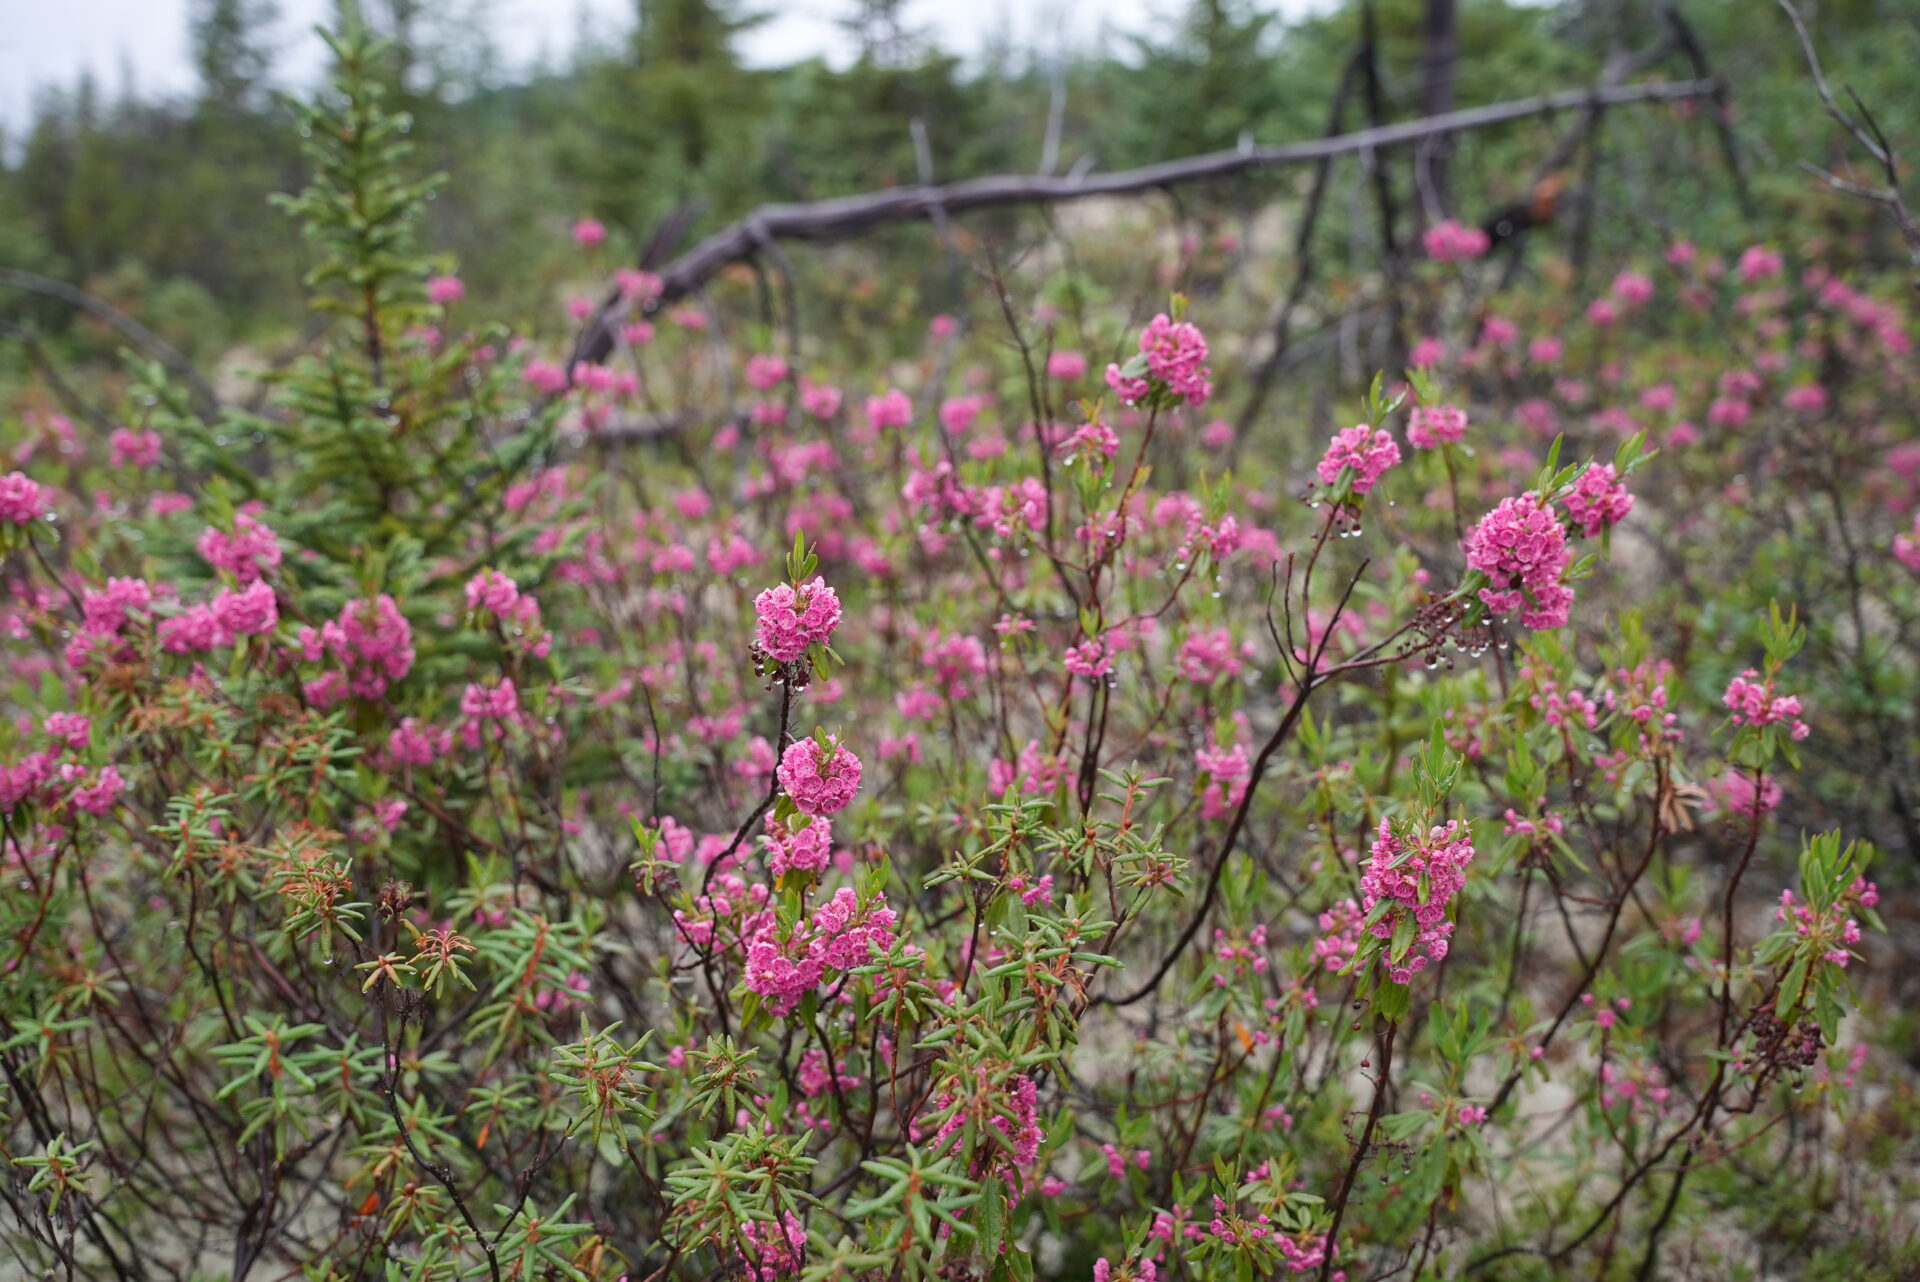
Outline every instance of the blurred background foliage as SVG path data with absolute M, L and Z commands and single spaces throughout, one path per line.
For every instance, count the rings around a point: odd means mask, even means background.
M 1311 137 L 1325 129 L 1329 103 L 1362 33 L 1362 5 L 1349 3 L 1291 24 L 1250 0 L 1175 2 L 1137 34 L 1078 48 L 1018 47 L 1006 40 L 965 61 L 935 46 L 899 0 L 843 0 L 850 63 L 747 67 L 737 52 L 740 35 L 764 17 L 743 0 L 638 0 L 628 32 L 612 43 L 582 38 L 563 64 L 510 78 L 471 12 L 418 0 L 367 0 L 362 17 L 393 40 L 386 70 L 395 99 L 413 114 L 425 161 L 448 174 L 423 239 L 448 255 L 487 310 L 528 322 L 554 317 L 556 292 L 580 263 L 563 231 L 574 216 L 604 219 L 626 258 L 672 208 L 696 201 L 698 236 L 764 202 L 808 200 L 933 178 L 942 181 L 1004 171 L 1118 169 L 1219 148 Z M 290 345 L 310 330 L 298 285 L 304 266 L 268 194 L 295 190 L 303 172 L 289 108 L 276 92 L 272 0 L 194 0 L 189 21 L 200 91 L 189 100 L 142 100 L 85 81 L 43 96 L 29 125 L 0 149 L 0 263 L 77 283 L 131 312 L 196 359 L 213 361 L 236 344 Z M 1679 0 L 1678 8 L 1733 94 L 1736 134 L 1774 211 L 1821 198 L 1799 162 L 1835 163 L 1844 140 L 1819 110 L 1783 14 L 1765 0 Z M 1574 0 L 1545 4 L 1457 0 L 1458 56 L 1451 98 L 1460 107 L 1594 83 L 1612 58 L 1655 45 L 1669 29 L 1664 0 Z M 1857 89 L 1896 143 L 1920 153 L 1920 12 L 1907 0 L 1821 0 L 1803 5 L 1835 82 Z M 1693 235 L 1738 214 L 1724 173 L 1697 172 L 1694 192 L 1662 193 L 1658 215 L 1643 215 L 1653 139 L 1638 135 L 1600 168 L 1593 236 Z M 1535 164 L 1565 121 L 1537 121 L 1462 146 L 1449 187 L 1458 215 L 1473 222 L 1524 194 Z M 1422 25 L 1431 0 L 1376 0 L 1381 120 L 1422 115 Z M 7 293 L 0 308 L 67 358 L 106 353 L 104 338 L 63 305 Z M 1185 211 L 1255 207 L 1306 180 L 1295 170 L 1180 192 Z M 873 253 L 928 260 L 924 232 L 869 241 Z M 0 380 L 18 386 L 28 357 L 14 344 L 0 350 Z M 1342 245 L 1350 210 L 1332 200 L 1320 235 Z M 1681 79 L 1692 70 L 1670 54 L 1634 74 Z M 1365 104 L 1353 101 L 1345 127 L 1366 124 Z

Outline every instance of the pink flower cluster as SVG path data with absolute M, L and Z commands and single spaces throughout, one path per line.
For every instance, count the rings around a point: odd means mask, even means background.
M 1202 815 L 1209 821 L 1227 818 L 1245 799 L 1252 773 L 1252 766 L 1245 744 L 1236 743 L 1229 747 L 1202 748 L 1196 751 L 1196 769 L 1208 775 L 1210 781 L 1202 797 Z
M 1857 877 L 1849 888 L 1827 909 L 1817 912 L 1810 904 L 1798 903 L 1792 889 L 1782 889 L 1776 921 L 1791 925 L 1799 936 L 1814 941 L 1822 947 L 1822 959 L 1845 969 L 1852 956 L 1850 949 L 1861 941 L 1861 932 L 1857 920 L 1851 915 L 1855 908 L 1873 909 L 1879 901 L 1877 884 Z M 1784 1018 L 1788 1012 L 1775 1012 Z
M 1772 678 L 1760 680 L 1757 670 L 1749 669 L 1731 680 L 1723 697 L 1724 704 L 1731 711 L 1733 723 L 1758 727 L 1778 723 L 1791 723 L 1790 734 L 1795 742 L 1806 738 L 1811 729 L 1799 718 L 1803 706 L 1798 696 L 1777 694 Z
M 1204 405 L 1212 395 L 1211 372 L 1206 363 L 1210 352 L 1203 333 L 1190 322 L 1175 322 L 1165 313 L 1157 314 L 1144 329 L 1139 340 L 1139 351 L 1146 357 L 1147 377 L 1141 378 L 1125 377 L 1119 365 L 1109 364 L 1105 380 L 1125 404 L 1137 405 L 1146 400 L 1156 384 L 1166 389 L 1169 395 L 1197 408 Z
M 891 388 L 885 394 L 867 398 L 866 407 L 867 418 L 872 429 L 877 432 L 893 429 L 903 429 L 911 425 L 913 413 L 912 401 L 899 388 Z
M 278 605 L 272 586 L 263 581 L 256 580 L 238 591 L 222 588 L 208 603 L 192 606 L 159 624 L 156 632 L 162 651 L 174 654 L 194 653 L 231 646 L 238 637 L 245 635 L 267 635 L 279 622 Z
M 0 812 L 10 812 L 27 801 L 56 805 L 64 796 L 77 810 L 98 816 L 109 812 L 126 790 L 126 783 L 115 765 L 103 766 L 96 774 L 78 761 L 63 758 L 65 753 L 80 753 L 89 746 L 93 722 L 84 715 L 60 712 L 49 715 L 41 726 L 51 743 L 51 750 L 35 751 L 12 765 L 0 764 Z
M 801 585 L 779 584 L 760 593 L 755 602 L 759 648 L 778 663 L 789 663 L 803 658 L 813 644 L 827 645 L 841 620 L 842 608 L 836 592 L 819 576 Z
M 150 430 L 137 431 L 119 427 L 112 432 L 109 439 L 110 451 L 110 467 L 128 466 L 138 468 L 152 467 L 159 461 L 163 440 L 157 432 Z
M 1019 1170 L 1030 1167 L 1038 1160 L 1039 1150 L 1045 1136 L 1038 1119 L 1036 1085 L 1029 1076 L 1015 1075 L 1008 1080 L 1003 1092 L 995 1092 L 1006 1100 L 1004 1111 L 995 1111 L 988 1123 L 1011 1148 L 1011 1165 Z M 937 1155 L 957 1146 L 967 1120 L 964 1109 L 957 1111 L 941 1125 L 934 1137 L 930 1151 Z M 1001 1154 L 990 1153 L 976 1159 L 969 1172 L 974 1178 L 982 1178 L 994 1167 L 1008 1165 Z M 956 1096 L 950 1091 L 939 1100 L 936 1112 L 944 1111 L 955 1103 Z M 983 1066 L 974 1070 L 983 1089 L 987 1086 L 988 1070 Z
M 1536 629 L 1558 628 L 1566 625 L 1575 592 L 1560 581 L 1573 559 L 1565 529 L 1545 501 L 1532 492 L 1504 500 L 1486 515 L 1467 538 L 1467 566 L 1488 576 L 1493 584 L 1480 590 L 1479 597 L 1492 614 L 1501 615 L 1519 610 L 1522 625 Z
M 513 578 L 493 569 L 484 569 L 467 582 L 465 594 L 469 611 L 490 613 L 507 629 L 509 642 L 517 649 L 523 649 L 535 657 L 544 658 L 551 652 L 552 635 L 541 627 L 541 608 L 534 597 L 521 591 Z
M 1370 930 L 1378 940 L 1391 940 L 1399 923 L 1410 917 L 1416 929 L 1413 945 L 1401 962 L 1387 961 L 1388 976 L 1396 983 L 1406 984 L 1429 964 L 1446 958 L 1453 926 L 1446 916 L 1449 903 L 1465 884 L 1465 869 L 1475 856 L 1468 830 L 1457 820 L 1430 829 L 1424 838 L 1410 845 L 1394 834 L 1390 821 L 1382 819 L 1362 881 L 1362 911 L 1370 916 L 1379 903 L 1390 902 L 1393 906 Z
M 1447 444 L 1458 443 L 1463 437 L 1468 421 L 1466 411 L 1452 405 L 1423 406 L 1413 408 L 1407 434 L 1409 442 L 1416 448 L 1432 450 Z
M 1579 477 L 1563 500 L 1574 523 L 1586 537 L 1595 537 L 1603 530 L 1616 525 L 1630 513 L 1635 502 L 1611 464 L 1591 464 Z
M 774 913 L 760 913 L 746 946 L 745 985 L 766 998 L 773 1013 L 782 1017 L 793 1012 L 807 993 L 818 988 L 831 972 L 843 972 L 867 964 L 876 953 L 884 954 L 894 946 L 897 915 L 887 905 L 883 892 L 864 908 L 854 890 L 843 888 L 796 927 L 790 937 L 782 941 Z
M 1910 570 L 1920 574 L 1920 513 L 1916 513 L 1911 532 L 1897 535 L 1893 542 L 1893 555 L 1898 562 Z
M 804 814 L 820 818 L 832 815 L 849 804 L 860 787 L 862 769 L 860 759 L 829 735 L 825 753 L 814 738 L 800 739 L 789 745 L 782 755 L 776 774 L 781 787 L 797 809 Z
M 1321 934 L 1313 943 L 1313 955 L 1328 973 L 1340 973 L 1352 962 L 1360 947 L 1364 916 L 1357 902 L 1350 898 L 1335 904 L 1317 918 Z
M 463 719 L 459 727 L 460 740 L 469 750 L 477 749 L 487 740 L 501 741 L 506 737 L 509 729 L 525 724 L 516 685 L 511 678 L 502 678 L 497 684 L 490 686 L 479 683 L 469 683 L 463 691 L 460 704 Z
M 1461 262 L 1479 259 L 1489 251 L 1491 242 L 1486 232 L 1477 228 L 1467 227 L 1451 218 L 1431 226 L 1423 235 L 1423 244 L 1429 257 L 1441 262 Z
M 0 478 L 0 522 L 18 525 L 27 525 L 39 519 L 45 512 L 46 506 L 41 486 L 21 472 L 16 471 Z
M 739 1254 L 754 1282 L 770 1282 L 779 1277 L 799 1272 L 806 1261 L 807 1238 L 802 1223 L 793 1212 L 787 1211 L 779 1224 L 768 1221 L 747 1221 L 740 1226 L 741 1244 Z
M 153 602 L 155 594 L 151 586 L 142 578 L 110 578 L 104 587 L 84 589 L 82 593 L 83 618 L 79 631 L 66 649 L 66 661 L 76 669 L 98 653 L 115 650 L 123 632 L 135 611 L 145 612 Z
M 1156 1263 L 1151 1258 L 1142 1258 L 1129 1269 L 1124 1267 L 1116 1274 L 1110 1262 L 1103 1256 L 1095 1260 L 1092 1270 L 1092 1282 L 1156 1282 L 1158 1272 Z
M 1208 1225 L 1208 1232 L 1227 1244 L 1239 1244 L 1244 1236 L 1248 1244 L 1269 1241 L 1278 1249 L 1287 1272 L 1301 1274 L 1321 1268 L 1327 1262 L 1328 1242 L 1325 1235 L 1312 1233 L 1291 1234 L 1273 1223 L 1271 1217 L 1261 1212 L 1250 1221 L 1236 1217 L 1237 1229 L 1226 1217 L 1235 1210 L 1222 1196 L 1214 1195 L 1214 1215 Z M 1345 1274 L 1337 1273 L 1336 1277 L 1343 1278 Z
M 231 534 L 211 527 L 204 531 L 197 544 L 200 555 L 214 568 L 231 574 L 243 585 L 253 583 L 282 562 L 282 552 L 274 532 L 248 513 L 237 514 Z
M 832 857 L 832 836 L 830 820 L 823 818 L 813 818 L 796 828 L 769 815 L 763 840 L 768 853 L 771 874 L 776 880 L 790 870 L 818 873 L 826 869 Z
M 1777 778 L 1764 774 L 1757 776 L 1748 770 L 1735 766 L 1730 768 L 1720 780 L 1718 791 L 1729 813 L 1750 818 L 1769 813 L 1778 807 L 1783 795 L 1783 790 Z
M 1732 710 L 1735 725 L 1771 725 L 1777 722 L 1793 722 L 1791 733 L 1796 742 L 1808 736 L 1807 722 L 1800 721 L 1801 703 L 1798 695 L 1775 695 L 1772 677 L 1759 681 L 1760 673 L 1748 668 L 1726 684 L 1726 694 L 1721 700 Z
M 1095 637 L 1078 644 L 1068 646 L 1063 653 L 1063 664 L 1069 673 L 1091 680 L 1096 680 L 1110 673 L 1113 666 L 1111 649 L 1103 637 Z
M 1317 466 L 1317 474 L 1323 484 L 1334 485 L 1346 467 L 1353 468 L 1352 491 L 1356 496 L 1368 493 L 1386 470 L 1402 461 L 1399 449 L 1389 433 L 1360 424 L 1344 429 L 1333 436 L 1327 450 Z
M 383 593 L 376 598 L 351 600 L 344 606 L 338 620 L 327 622 L 319 630 L 303 626 L 296 641 L 305 662 L 318 662 L 330 655 L 345 671 L 343 692 L 341 674 L 329 673 L 308 683 L 307 696 L 317 707 L 330 707 L 347 694 L 366 699 L 383 698 L 390 684 L 404 678 L 411 669 L 415 656 L 410 625 L 391 596 Z

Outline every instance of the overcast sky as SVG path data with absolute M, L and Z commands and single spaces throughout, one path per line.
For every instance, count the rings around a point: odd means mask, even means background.
M 144 96 L 186 93 L 194 87 L 186 27 L 187 0 L 0 0 L 0 127 L 16 132 L 28 118 L 35 95 L 48 85 L 69 86 L 90 69 L 106 91 L 116 91 L 127 73 Z M 1020 44 L 1050 44 L 1057 29 L 1076 42 L 1094 39 L 1101 30 L 1141 30 L 1154 14 L 1178 10 L 1184 0 L 908 0 L 909 24 L 932 32 L 942 46 L 964 55 L 977 52 L 989 35 L 1010 30 Z M 625 30 L 632 20 L 633 0 L 480 0 L 491 13 L 487 23 L 507 65 L 517 68 L 570 51 L 582 30 L 606 38 Z M 834 20 L 854 7 L 846 0 L 767 0 L 756 7 L 773 18 L 748 36 L 744 51 L 758 65 L 776 65 L 819 54 L 841 62 L 849 50 Z M 323 66 L 322 49 L 310 27 L 331 12 L 331 0 L 279 0 L 280 78 L 296 87 L 314 81 Z M 1273 0 L 1274 7 L 1288 13 L 1324 7 L 1328 0 Z

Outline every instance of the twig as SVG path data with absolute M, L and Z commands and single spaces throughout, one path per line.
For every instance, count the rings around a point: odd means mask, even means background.
M 1809 166 L 1812 171 L 1839 192 L 1878 203 L 1891 212 L 1913 257 L 1920 262 L 1920 226 L 1902 196 L 1897 160 L 1886 137 L 1856 92 L 1848 91 L 1861 116 L 1858 120 L 1839 106 L 1830 90 L 1806 25 L 1791 0 L 1777 0 L 1791 22 L 1814 85 L 1829 116 L 1846 129 L 1865 152 L 1884 172 L 1888 185 L 1881 190 L 1845 181 L 1823 170 Z

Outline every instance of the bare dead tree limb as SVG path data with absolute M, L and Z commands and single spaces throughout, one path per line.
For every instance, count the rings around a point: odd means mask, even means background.
M 82 396 L 66 381 L 57 364 L 36 335 L 29 328 L 0 320 L 0 339 L 19 343 L 40 370 L 43 378 L 55 397 L 74 415 L 84 419 L 104 437 L 112 431 L 114 425 L 110 419 Z
M 211 385 L 185 356 L 139 322 L 97 296 L 64 282 L 21 270 L 0 268 L 0 284 L 59 300 L 106 323 L 137 349 L 158 360 L 187 384 L 195 411 L 202 419 L 211 422 L 219 415 L 219 401 Z
M 1790 21 L 1817 92 L 1829 116 L 1848 131 L 1860 147 L 1884 173 L 1886 187 L 1876 188 L 1847 180 L 1812 165 L 1805 166 L 1838 192 L 1881 205 L 1895 220 L 1915 262 L 1920 264 L 1920 226 L 1903 197 L 1897 159 L 1887 139 L 1857 93 L 1847 90 L 1859 114 L 1857 118 L 1839 106 L 1829 86 L 1805 22 L 1790 0 L 1777 0 Z
M 1663 15 L 1682 53 L 1688 60 L 1697 78 L 1713 79 L 1718 87 L 1710 97 L 1714 126 L 1723 156 L 1734 179 L 1736 193 L 1743 215 L 1751 218 L 1755 211 L 1744 154 L 1733 130 L 1730 115 L 1730 100 L 1724 85 L 1714 77 L 1702 43 L 1675 0 L 1663 6 Z
M 1410 146 L 1432 137 L 1476 131 L 1532 117 L 1576 109 L 1685 101 L 1711 96 L 1718 86 L 1713 81 L 1689 80 L 1571 91 L 1497 103 L 1332 137 L 1280 145 L 1238 148 L 1106 174 L 1075 172 L 1065 176 L 1006 174 L 946 184 L 897 188 L 800 204 L 770 204 L 712 235 L 660 269 L 661 292 L 649 305 L 657 308 L 686 297 L 721 270 L 759 253 L 763 237 L 781 240 L 826 241 L 843 239 L 888 222 L 948 217 L 974 209 L 1132 194 L 1263 169 L 1315 163 L 1327 157 Z M 584 328 L 575 347 L 575 359 L 599 362 L 613 349 L 617 327 L 633 303 L 611 290 L 596 315 Z
M 1247 399 L 1237 419 L 1236 443 L 1244 439 L 1263 408 L 1273 382 L 1286 357 L 1291 340 L 1294 314 L 1313 279 L 1315 263 L 1312 253 L 1312 240 L 1324 201 L 1335 157 L 1329 155 L 1317 161 L 1312 186 L 1297 230 L 1294 251 L 1294 278 L 1272 322 L 1272 346 L 1251 380 Z M 1325 135 L 1339 137 L 1347 100 L 1360 69 L 1358 54 L 1347 62 L 1333 97 Z
M 1395 195 L 1391 175 L 1374 148 L 1360 153 L 1370 172 L 1380 231 L 1382 258 L 1389 284 L 1388 344 L 1383 363 L 1386 368 L 1400 368 L 1404 361 L 1404 303 L 1407 272 L 1399 231 L 1398 203 Z M 1375 8 L 1369 2 L 1363 10 L 1362 84 L 1369 127 L 1378 130 L 1386 125 L 1386 107 L 1379 67 L 1379 47 Z

